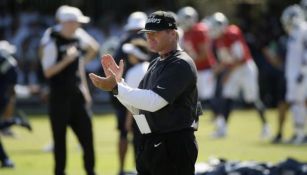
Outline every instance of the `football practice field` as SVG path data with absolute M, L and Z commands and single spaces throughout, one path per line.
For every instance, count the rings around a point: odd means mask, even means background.
M 227 137 L 219 140 L 212 139 L 211 136 L 214 127 L 210 113 L 206 112 L 200 119 L 200 127 L 196 134 L 199 146 L 199 156 L 197 162 L 207 162 L 209 158 L 214 157 L 226 158 L 228 160 L 252 160 L 269 162 L 274 163 L 284 160 L 288 157 L 291 157 L 301 161 L 307 161 L 307 145 L 302 145 L 298 146 L 294 145 L 284 144 L 273 145 L 267 140 L 260 139 L 261 124 L 256 112 L 252 110 L 237 110 L 232 113 Z M 51 153 L 43 152 L 42 148 L 46 145 L 51 142 L 51 135 L 49 122 L 47 116 L 35 115 L 29 117 L 33 127 L 33 132 L 30 133 L 23 129 L 16 126 L 13 129 L 17 138 L 1 137 L 2 141 L 10 157 L 14 162 L 16 166 L 14 169 L 0 169 L 0 175 L 52 175 L 53 169 L 53 158 Z M 118 166 L 117 161 L 117 138 L 116 121 L 113 114 L 103 114 L 101 115 L 94 115 L 93 121 L 94 127 L 96 158 L 96 170 L 98 175 L 116 175 Z M 82 163 L 82 153 L 76 141 L 75 137 L 69 128 L 67 138 L 68 136 L 67 175 L 85 175 Z M 276 133 L 277 113 L 273 110 L 269 110 L 267 114 L 271 128 L 271 133 Z M 134 171 L 134 166 L 131 146 L 128 152 L 126 169 L 129 171 Z M 285 130 L 285 135 L 287 140 L 292 134 L 292 120 L 289 113 Z

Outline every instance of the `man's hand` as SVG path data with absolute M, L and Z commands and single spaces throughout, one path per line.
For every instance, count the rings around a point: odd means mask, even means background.
M 79 55 L 80 54 L 76 47 L 75 46 L 71 46 L 67 49 L 66 54 L 64 58 L 68 60 L 70 62 L 74 61 Z
M 107 77 L 110 76 L 115 75 L 116 81 L 119 82 L 121 81 L 123 73 L 124 65 L 123 60 L 120 60 L 119 67 L 114 60 L 114 59 L 111 55 L 107 54 L 108 55 L 103 55 L 101 59 L 101 63 L 105 74 Z
M 89 76 L 91 80 L 95 87 L 96 87 L 105 91 L 112 91 L 112 90 L 117 84 L 115 76 L 111 71 L 110 74 L 110 75 L 106 77 L 101 77 L 93 73 L 90 73 Z

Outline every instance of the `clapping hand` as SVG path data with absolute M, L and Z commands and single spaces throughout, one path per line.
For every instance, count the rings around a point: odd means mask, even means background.
M 120 60 L 119 67 L 116 63 L 111 55 L 107 54 L 102 57 L 101 62 L 104 72 L 107 77 L 112 75 L 113 74 L 115 75 L 117 83 L 118 82 L 120 82 L 122 78 L 124 65 L 123 60 Z
M 122 77 L 124 64 L 123 65 L 123 60 L 121 60 L 119 66 L 116 64 L 112 56 L 110 55 L 104 55 L 103 57 L 102 55 L 101 63 L 106 77 L 102 77 L 97 75 L 93 73 L 90 73 L 89 76 L 92 82 L 96 87 L 101 89 L 105 91 L 111 91 L 117 84 L 117 82 L 120 82 Z

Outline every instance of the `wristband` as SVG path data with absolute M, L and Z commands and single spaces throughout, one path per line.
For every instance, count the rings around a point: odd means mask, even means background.
M 116 86 L 111 90 L 113 91 L 111 91 L 113 95 L 118 95 L 118 85 L 116 83 Z

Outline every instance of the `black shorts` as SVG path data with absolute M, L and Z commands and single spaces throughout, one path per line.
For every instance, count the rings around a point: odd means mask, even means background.
M 6 106 L 8 102 L 8 99 L 4 97 L 0 97 L 0 119 L 2 117 L 2 113 L 3 113 Z
M 16 84 L 17 82 L 17 77 L 18 75 L 16 67 L 12 67 L 10 68 L 9 68 L 7 72 L 3 75 L 0 76 L 2 76 L 1 79 L 1 86 L 4 87 L 8 87 Z
M 195 164 L 197 157 L 198 153 L 198 149 L 196 140 L 194 135 L 194 131 L 190 130 L 184 130 L 176 132 L 146 137 L 143 136 L 137 155 L 137 167 L 138 175 L 195 175 Z
M 126 121 L 127 109 L 122 105 L 117 105 L 119 106 L 114 106 L 115 110 L 115 112 L 117 120 L 117 129 L 119 130 L 120 134 L 120 138 L 127 138 L 128 132 L 125 125 Z
M 9 93 L 12 88 L 14 88 L 14 87 L 17 82 L 17 71 L 15 67 L 11 67 L 4 75 L 3 74 L 0 80 L 0 113 L 1 115 L 3 111 L 9 100 L 10 96 L 10 94 Z
M 277 102 L 282 102 L 286 101 L 286 79 L 282 74 L 279 78 L 278 76 L 277 82 L 276 82 L 278 87 L 277 90 Z

